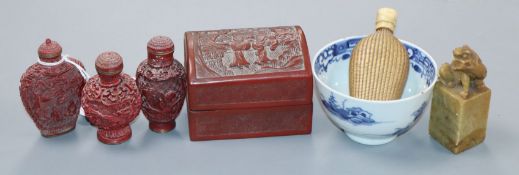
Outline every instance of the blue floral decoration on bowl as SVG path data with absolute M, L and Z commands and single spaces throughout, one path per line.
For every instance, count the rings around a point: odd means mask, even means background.
M 334 97 L 332 93 L 329 98 L 326 100 L 322 99 L 322 104 L 333 114 L 344 120 L 349 122 L 354 125 L 370 125 L 378 123 L 370 117 L 372 117 L 372 113 L 369 112 L 359 107 L 355 107 L 347 108 L 344 107 L 344 102 L 345 104 L 346 100 L 343 101 L 343 103 L 342 107 L 337 104 L 337 101 L 335 97 Z
M 424 112 L 426 105 L 427 107 L 427 102 L 423 102 L 421 106 L 414 112 L 411 114 L 414 118 L 412 122 L 407 126 L 403 128 L 397 128 L 395 132 L 390 135 L 393 135 L 399 136 L 405 133 L 409 130 L 417 123 L 420 118 L 421 114 Z
M 434 80 L 435 74 L 435 70 L 433 64 L 430 59 L 416 48 L 412 48 L 412 47 L 406 44 L 404 44 L 408 52 L 408 54 L 410 58 L 410 63 L 412 67 L 415 72 L 420 73 L 421 77 L 425 79 L 428 86 L 432 85 L 431 84 Z
M 327 48 L 322 52 L 319 54 L 314 66 L 315 71 L 316 70 L 317 74 L 321 74 L 323 72 L 327 72 L 328 66 L 329 65 L 333 63 L 338 62 L 341 60 L 346 60 L 350 58 L 352 50 L 355 46 L 361 39 L 362 38 L 357 38 L 359 39 L 353 39 L 336 43 Z
M 328 71 L 328 66 L 333 63 L 338 62 L 342 60 L 346 60 L 350 58 L 352 50 L 356 45 L 362 38 L 361 37 L 352 39 L 341 41 L 332 45 L 325 49 L 320 53 L 315 61 L 314 68 L 317 75 L 321 75 L 321 73 Z M 424 54 L 417 49 L 407 44 L 403 43 L 407 50 L 412 68 L 415 72 L 420 73 L 421 77 L 425 80 L 429 87 L 434 80 L 435 76 L 435 69 L 431 60 Z

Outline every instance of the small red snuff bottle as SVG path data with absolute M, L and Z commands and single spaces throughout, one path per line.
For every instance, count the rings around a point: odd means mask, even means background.
M 130 124 L 139 114 L 141 107 L 141 97 L 134 79 L 131 78 L 128 74 L 122 73 L 123 67 L 123 62 L 122 58 L 118 53 L 109 51 L 100 54 L 95 61 L 96 70 L 98 74 L 89 79 L 83 90 L 82 104 L 87 118 L 94 126 L 98 127 L 97 136 L 99 141 L 106 144 L 120 144 L 130 139 L 132 134 Z
M 84 68 L 81 62 L 73 58 L 63 55 L 62 57 L 62 47 L 55 41 L 46 38 L 46 41 L 40 45 L 38 52 L 39 58 L 37 63 L 31 65 L 21 77 L 19 89 L 22 102 L 27 112 L 34 122 L 44 137 L 58 136 L 73 130 L 75 127 L 81 105 L 80 103 L 81 91 L 86 82 L 83 76 L 85 72 Z
M 181 111 L 186 95 L 186 90 L 187 86 L 186 81 L 186 74 L 185 69 L 182 64 L 173 58 L 174 45 L 171 39 L 165 36 L 156 36 L 149 40 L 147 46 L 148 58 L 140 63 L 136 72 L 136 77 L 137 85 L 142 95 L 142 109 L 145 116 L 149 121 L 149 127 L 152 131 L 160 133 L 168 132 L 174 129 L 176 125 L 175 120 Z

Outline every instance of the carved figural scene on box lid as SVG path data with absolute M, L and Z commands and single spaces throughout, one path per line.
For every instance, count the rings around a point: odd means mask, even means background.
M 196 78 L 204 78 L 223 77 L 280 72 L 299 71 L 304 69 L 303 51 L 301 45 L 301 37 L 295 27 L 274 27 L 272 28 L 258 28 L 236 29 L 197 32 L 198 38 L 194 46 L 196 66 Z
M 313 83 L 306 39 L 300 26 L 282 26 L 280 27 L 252 28 L 186 32 L 185 62 L 188 72 L 188 102 L 191 109 L 202 110 L 276 106 L 283 105 L 298 105 L 311 103 Z

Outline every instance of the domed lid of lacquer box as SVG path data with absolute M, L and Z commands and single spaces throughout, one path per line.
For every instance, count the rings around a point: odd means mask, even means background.
M 284 26 L 280 27 L 251 28 L 185 32 L 185 63 L 188 73 L 188 110 L 207 110 L 253 108 L 310 104 L 312 102 L 313 84 L 309 55 L 305 36 L 300 26 Z

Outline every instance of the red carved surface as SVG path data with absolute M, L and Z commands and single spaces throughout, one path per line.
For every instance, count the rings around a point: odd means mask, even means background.
M 119 55 L 114 52 L 110 53 L 105 52 L 99 56 L 96 62 L 96 68 L 99 74 L 89 79 L 83 90 L 82 104 L 87 118 L 93 125 L 98 127 L 97 135 L 99 140 L 106 144 L 119 144 L 128 140 L 131 136 L 130 124 L 139 114 L 141 107 L 141 96 L 137 87 L 135 80 L 125 73 L 121 73 L 122 67 L 122 60 Z M 100 66 L 104 66 L 100 70 Z M 106 74 L 109 71 L 110 75 Z M 103 73 L 106 70 L 110 70 Z
M 81 90 L 86 83 L 79 71 L 70 63 L 64 62 L 54 66 L 44 66 L 37 63 L 30 66 L 22 76 L 20 82 L 21 84 L 19 88 L 22 101 L 26 110 L 40 131 L 42 135 L 46 137 L 60 135 L 70 131 L 75 128 L 80 108 L 80 104 Z M 71 60 L 84 67 L 77 59 L 69 58 Z
M 291 26 L 287 27 L 253 28 L 195 32 L 197 36 L 197 42 L 193 43 L 196 56 L 196 64 L 197 78 L 205 78 L 244 75 L 259 74 L 277 72 L 283 72 L 304 70 L 303 51 L 301 43 L 301 36 L 297 27 Z
M 145 116 L 150 122 L 150 129 L 156 132 L 167 132 L 175 128 L 175 121 L 182 108 L 186 94 L 186 75 L 184 67 L 178 61 L 174 60 L 171 65 L 164 67 L 153 67 L 149 65 L 147 60 L 144 60 L 138 67 L 136 75 L 136 81 L 142 95 L 142 109 Z
M 177 61 L 173 59 L 174 45 L 171 39 L 165 36 L 155 36 L 147 43 L 148 58 L 139 65 L 136 74 L 136 81 L 142 96 L 142 109 L 145 116 L 150 122 L 149 127 L 152 131 L 162 133 L 172 131 L 176 125 L 175 121 L 182 108 L 186 94 L 186 73 L 184 67 Z
M 185 64 L 188 74 L 188 113 L 190 136 L 192 140 L 226 139 L 300 134 L 307 134 L 311 132 L 313 82 L 307 45 L 303 30 L 298 26 L 285 27 L 258 28 L 248 29 L 235 29 L 193 32 L 185 32 Z
M 99 128 L 98 133 L 99 140 L 105 143 L 121 143 L 127 140 L 131 137 L 131 130 L 129 130 L 129 124 L 136 118 L 140 111 L 141 103 L 141 98 L 134 80 L 129 75 L 122 73 L 120 83 L 113 86 L 103 86 L 100 82 L 100 77 L 97 75 L 89 79 L 83 91 L 84 95 L 82 101 L 86 116 L 91 123 Z
M 185 64 L 188 74 L 188 105 L 191 110 L 207 110 L 239 108 L 264 107 L 288 105 L 302 105 L 312 103 L 313 81 L 311 71 L 309 55 L 305 37 L 302 29 L 298 26 L 280 27 L 249 29 L 236 29 L 193 32 L 185 32 Z M 220 65 L 230 64 L 221 62 L 226 57 L 232 57 L 228 54 L 237 50 L 230 47 L 234 45 L 239 46 L 240 44 L 220 44 L 214 43 L 230 43 L 235 40 L 240 41 L 244 39 L 232 39 L 232 34 L 252 38 L 247 40 L 250 45 L 246 44 L 247 54 L 252 55 L 246 66 L 228 68 Z M 254 62 L 264 62 L 270 59 L 264 64 L 258 64 Z M 276 54 L 270 53 L 271 50 L 276 50 Z M 266 54 L 271 56 L 268 58 L 262 57 Z M 258 59 L 251 59 L 253 57 Z

